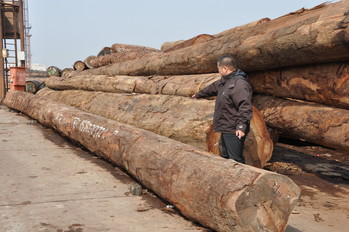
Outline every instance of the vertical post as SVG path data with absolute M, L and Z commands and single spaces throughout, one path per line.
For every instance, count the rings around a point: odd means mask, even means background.
M 3 45 L 3 6 L 2 2 L 4 1 L 0 1 L 0 52 L 1 50 L 0 59 L 0 92 L 1 98 L 0 102 L 2 103 L 4 99 L 6 96 L 6 92 L 7 88 L 5 83 L 4 66 L 4 61 L 2 53 Z
M 17 42 L 18 36 L 17 38 L 18 32 L 17 28 L 18 22 L 18 13 L 19 7 L 15 7 L 13 6 L 12 8 L 14 24 L 14 42 L 15 58 L 15 65 L 17 68 L 18 64 L 18 57 L 17 50 L 18 52 L 17 46 Z M 14 5 L 14 0 L 13 3 Z
M 24 52 L 25 50 L 25 40 L 24 23 L 24 15 L 23 0 L 19 0 L 19 22 L 20 40 L 20 48 L 21 52 Z M 25 67 L 25 61 L 23 60 L 21 60 L 21 67 Z

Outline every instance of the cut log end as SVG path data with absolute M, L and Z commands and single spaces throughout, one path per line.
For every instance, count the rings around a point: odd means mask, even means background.
M 61 76 L 61 72 L 62 72 L 58 67 L 54 66 L 51 66 L 47 68 L 47 72 L 48 76 L 56 76 L 60 77 Z
M 234 209 L 235 207 L 243 228 L 249 228 L 253 231 L 260 231 L 259 228 L 265 228 L 265 231 L 285 231 L 287 219 L 291 213 L 291 211 L 299 199 L 300 193 L 300 188 L 289 178 L 277 174 L 270 173 L 259 176 L 253 185 L 244 189 L 243 193 L 236 199 Z
M 84 61 L 85 65 L 90 69 L 94 68 L 93 67 L 93 65 L 92 61 L 97 58 L 96 56 L 92 55 L 90 56 L 88 56 Z

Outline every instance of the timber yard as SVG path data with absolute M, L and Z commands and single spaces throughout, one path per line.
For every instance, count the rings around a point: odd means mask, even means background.
M 0 29 L 2 54 L 0 60 L 0 232 L 97 232 L 101 231 L 144 232 L 153 231 L 166 232 L 179 231 L 226 232 L 230 231 L 321 232 L 347 232 L 349 225 L 349 0 L 324 3 L 295 11 L 274 19 L 264 18 L 214 34 L 199 34 L 193 37 L 171 42 L 163 41 L 160 49 L 136 44 L 115 43 L 96 48 L 98 52 L 74 61 L 69 68 L 53 64 L 40 70 L 32 64 L 28 0 L 1 1 Z M 240 69 L 247 72 L 253 92 L 250 130 L 246 137 L 243 153 L 246 164 L 222 158 L 221 133 L 214 131 L 215 97 L 196 99 L 195 94 L 213 83 L 219 82 L 223 75 L 217 72 L 217 59 L 225 54 L 233 54 Z

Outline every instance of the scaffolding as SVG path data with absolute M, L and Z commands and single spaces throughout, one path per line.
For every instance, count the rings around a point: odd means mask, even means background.
M 31 54 L 30 49 L 30 30 L 28 10 L 28 0 L 0 0 L 0 102 L 2 102 L 5 97 L 9 87 L 10 67 L 30 67 Z
M 23 4 L 24 24 L 24 34 L 25 54 L 26 68 L 30 69 L 31 67 L 31 43 L 30 41 L 32 36 L 30 32 L 31 26 L 29 20 L 28 1 L 29 0 L 23 0 Z

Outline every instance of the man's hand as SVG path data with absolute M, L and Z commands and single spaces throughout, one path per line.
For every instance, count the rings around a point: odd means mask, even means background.
M 236 132 L 236 136 L 240 139 L 245 136 L 245 132 L 241 131 L 242 130 L 237 130 Z

